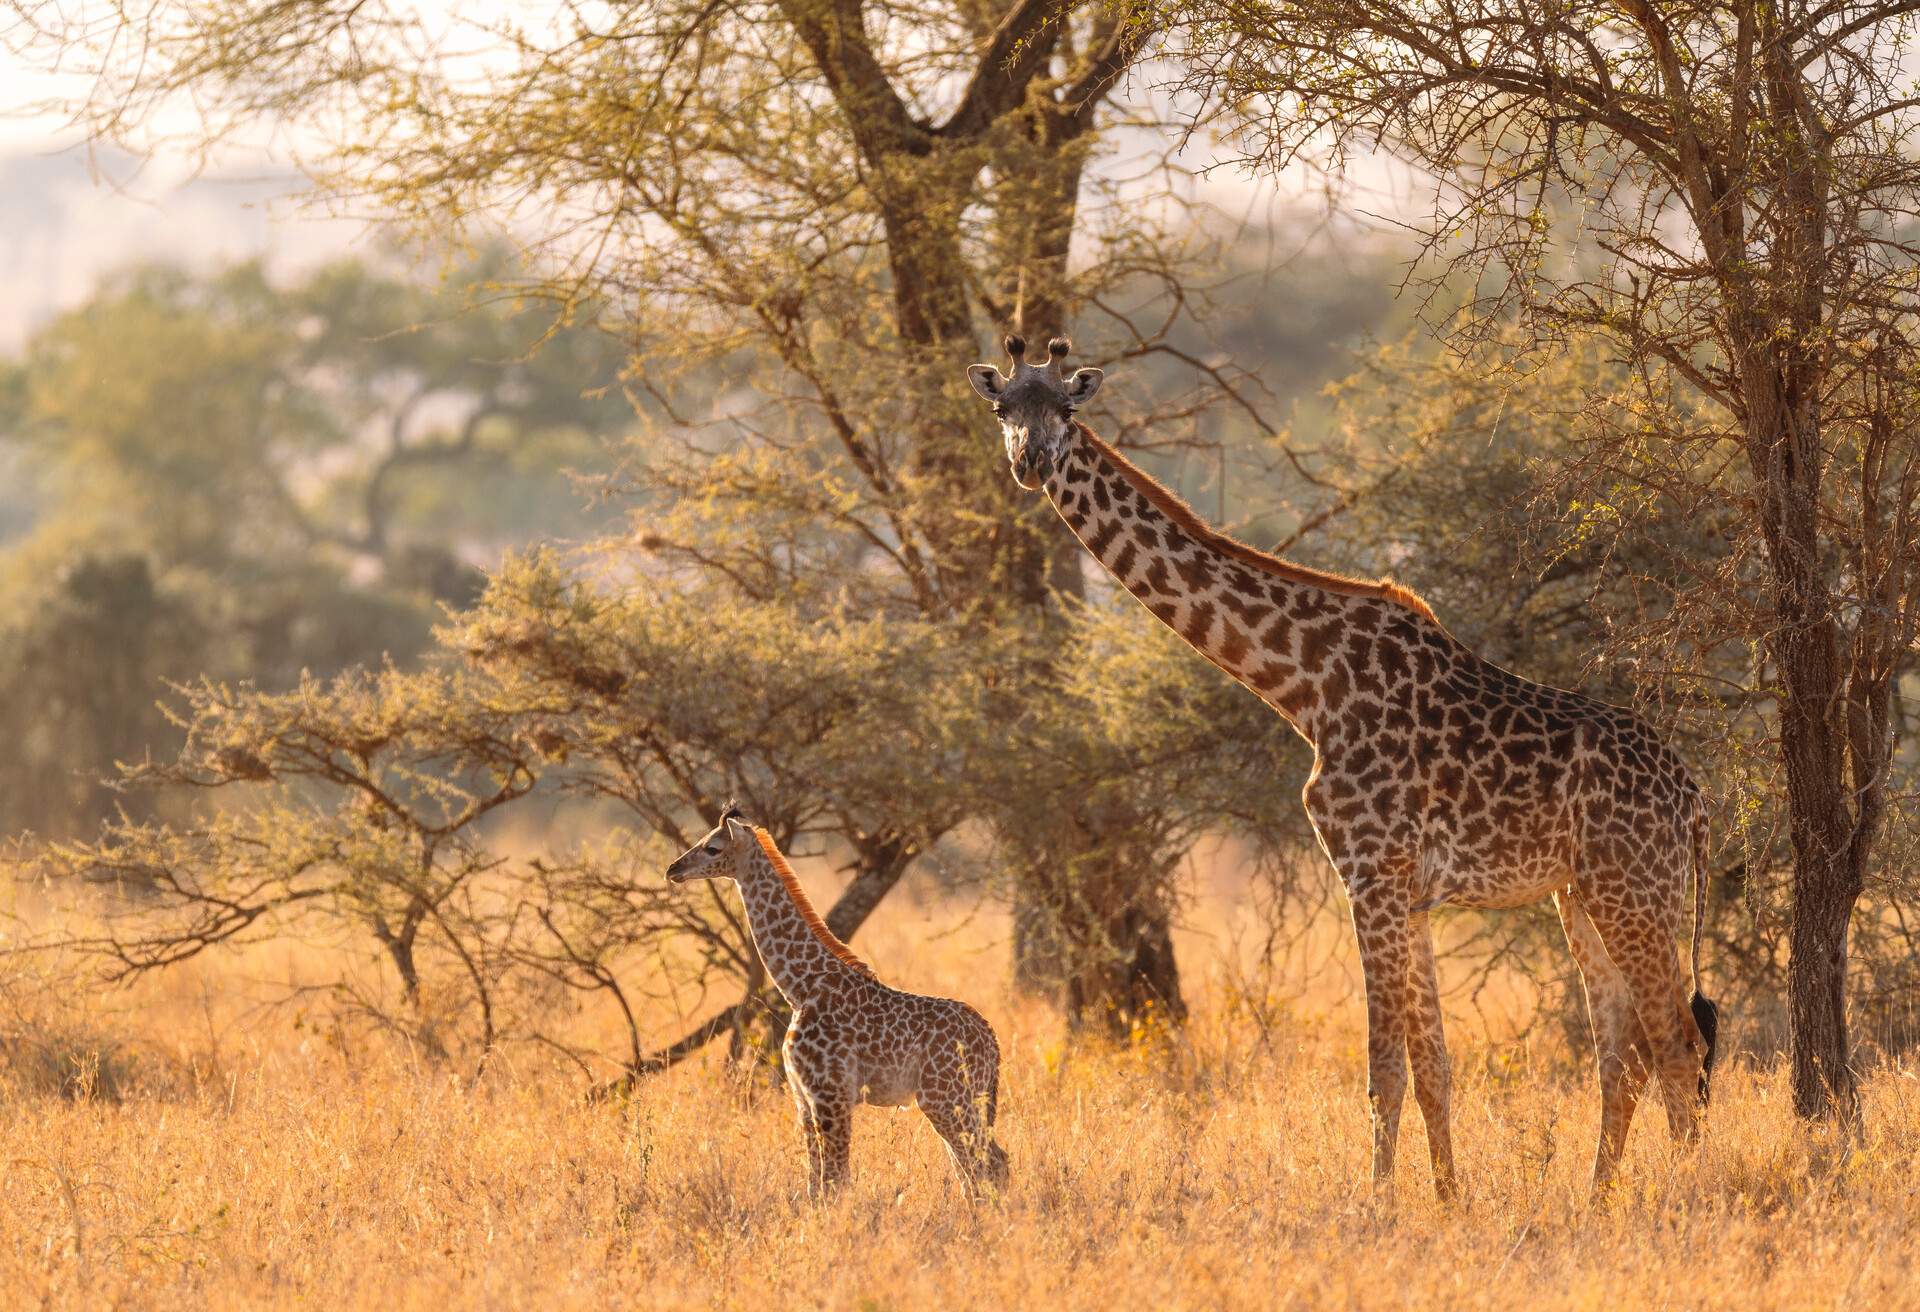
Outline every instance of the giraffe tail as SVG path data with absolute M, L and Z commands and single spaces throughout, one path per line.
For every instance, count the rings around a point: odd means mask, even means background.
M 1693 989 L 1689 1008 L 1704 1045 L 1702 1070 L 1699 1082 L 1699 1103 L 1703 1109 L 1708 1103 L 1711 1077 L 1716 1058 L 1719 1011 L 1717 1004 L 1705 996 L 1700 985 L 1700 951 L 1706 911 L 1709 872 L 1708 861 L 1708 837 L 1704 807 L 1696 808 L 1693 829 L 1693 870 L 1694 916 L 1690 949 L 1690 964 Z

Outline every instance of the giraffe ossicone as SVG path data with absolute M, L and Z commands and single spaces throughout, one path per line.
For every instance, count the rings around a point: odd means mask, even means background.
M 667 879 L 676 885 L 695 880 L 730 879 L 739 888 L 753 942 L 770 977 L 793 1009 L 782 1051 L 787 1079 L 798 1112 L 807 1151 L 809 1196 L 819 1200 L 847 1179 L 849 1168 L 852 1110 L 857 1103 L 897 1107 L 916 1102 L 942 1138 L 969 1196 L 1008 1184 L 1008 1158 L 993 1136 L 998 1097 L 999 1048 L 993 1029 L 976 1010 L 957 1000 L 908 993 L 888 987 L 819 917 L 773 838 L 729 805 L 712 831 L 667 867 Z
M 1446 1198 L 1457 1188 L 1449 1124 L 1450 1076 L 1428 913 L 1436 905 L 1503 909 L 1553 897 L 1585 985 L 1599 1071 L 1602 1117 L 1592 1179 L 1599 1189 L 1614 1175 L 1637 1100 L 1650 1075 L 1657 1078 L 1673 1136 L 1689 1144 L 1698 1138 L 1714 1055 L 1717 1009 L 1700 992 L 1699 944 L 1706 894 L 1706 819 L 1701 794 L 1680 760 L 1636 713 L 1522 678 L 1483 659 L 1451 636 L 1422 598 L 1390 581 L 1359 579 L 1308 568 L 1241 543 L 1205 524 L 1184 501 L 1097 436 L 1076 415 L 1104 379 L 1099 369 L 1066 374 L 1064 338 L 1041 368 L 1025 363 L 1025 342 L 1009 337 L 1010 375 L 984 363 L 967 369 L 970 385 L 995 408 L 1015 482 L 1043 492 L 1090 553 L 1157 618 L 1281 715 L 1315 750 L 1303 801 L 1320 843 L 1347 888 L 1365 978 L 1374 1180 L 1389 1188 L 1408 1073 L 1425 1122 L 1436 1188 Z M 1689 877 L 1694 885 L 1690 972 L 1681 968 L 1673 944 L 1683 928 Z

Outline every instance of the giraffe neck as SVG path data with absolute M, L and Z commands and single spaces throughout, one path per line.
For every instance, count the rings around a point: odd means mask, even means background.
M 1410 672 L 1414 650 L 1446 637 L 1420 599 L 1389 583 L 1358 580 L 1307 569 L 1247 547 L 1205 526 L 1177 496 L 1079 424 L 1045 488 L 1059 515 L 1118 582 L 1202 655 L 1260 696 L 1311 742 L 1317 741 L 1360 683 L 1374 689 Z
M 790 888 L 766 855 L 757 850 L 749 852 L 737 880 L 755 945 L 770 977 L 789 1002 L 798 1008 L 833 987 L 872 977 L 863 966 L 851 964 L 821 936 L 827 932 L 810 907 L 802 904 L 805 895 Z

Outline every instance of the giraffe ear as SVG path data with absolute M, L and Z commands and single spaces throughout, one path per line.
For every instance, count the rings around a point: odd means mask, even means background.
M 1103 381 L 1104 375 L 1102 370 L 1095 368 L 1083 368 L 1076 371 L 1068 381 L 1066 389 L 1070 405 L 1077 408 L 1086 403 L 1099 389 Z
M 977 364 L 967 368 L 967 377 L 974 390 L 982 397 L 990 402 L 998 402 L 1004 393 L 1007 381 L 994 366 L 986 364 Z
M 749 833 L 748 827 L 743 820 L 730 813 L 723 819 L 729 840 L 733 842 L 741 842 Z

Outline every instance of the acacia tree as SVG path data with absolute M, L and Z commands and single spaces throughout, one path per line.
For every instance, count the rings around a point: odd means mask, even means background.
M 267 693 L 206 682 L 181 690 L 185 744 L 177 759 L 125 767 L 126 785 L 252 792 L 248 801 L 181 824 L 123 819 L 104 825 L 96 838 L 51 844 L 37 855 L 32 872 L 61 887 L 106 886 L 125 896 L 109 902 L 99 934 L 57 931 L 52 945 L 79 949 L 103 961 L 112 979 L 168 968 L 218 946 L 323 928 L 326 936 L 368 949 L 389 966 L 403 1005 L 398 1013 L 345 979 L 335 982 L 370 1014 L 400 1021 L 433 1052 L 447 1050 L 446 1023 L 471 1023 L 483 1053 L 499 1036 L 499 960 L 484 934 L 480 885 L 500 863 L 480 839 L 484 818 L 532 793 L 545 765 L 540 748 L 522 732 L 523 717 L 540 709 L 480 696 L 454 671 L 353 673 L 325 682 L 308 678 L 289 693 Z M 434 957 L 449 963 L 471 1007 L 428 996 Z
M 363 198 L 438 235 L 451 227 L 509 228 L 547 261 L 536 284 L 580 312 L 591 301 L 627 334 L 651 386 L 671 359 L 753 365 L 747 386 L 800 407 L 867 495 L 864 510 L 918 605 L 952 611 L 997 590 L 1036 602 L 1045 572 L 1004 481 L 984 476 L 992 449 L 954 403 L 954 369 L 976 358 L 979 320 L 1044 332 L 1117 273 L 1109 266 L 1068 279 L 1067 246 L 1082 224 L 1082 172 L 1101 131 L 1130 113 L 1108 102 L 1149 31 L 1127 11 L 1074 0 L 954 1 L 930 7 L 871 0 L 787 0 L 731 6 L 686 0 L 506 16 L 484 33 L 497 55 L 476 66 L 447 51 L 448 37 L 405 8 L 353 0 L 264 9 L 239 1 L 71 11 L 29 5 L 18 43 L 96 72 L 94 89 L 76 110 L 96 133 L 135 144 L 157 113 L 190 96 L 208 141 L 296 117 L 325 139 L 307 161 L 322 196 Z M 1129 222 L 1108 238 L 1108 255 L 1132 272 L 1166 270 L 1173 255 L 1152 227 Z
M 1857 2 L 1688 4 L 1454 0 L 1418 5 L 1385 0 L 1209 0 L 1181 8 L 1194 85 L 1241 108 L 1250 157 L 1275 166 L 1309 158 L 1336 168 L 1379 148 L 1415 161 L 1435 183 L 1426 234 L 1435 278 L 1475 274 L 1470 333 L 1517 319 L 1550 342 L 1579 329 L 1604 333 L 1642 384 L 1640 413 L 1598 430 L 1565 490 L 1625 512 L 1651 491 L 1727 524 L 1728 547 L 1645 632 L 1683 650 L 1750 635 L 1766 655 L 1754 683 L 1772 702 L 1777 777 L 1784 782 L 1793 859 L 1789 985 L 1794 1103 L 1802 1115 L 1855 1117 L 1858 1100 L 1845 1019 L 1848 929 L 1889 810 L 1896 681 L 1908 666 L 1920 610 L 1920 429 L 1916 429 L 1916 248 L 1910 237 L 1920 185 L 1912 144 L 1919 106 L 1905 91 L 1915 7 Z
M 854 876 L 825 916 L 834 931 L 850 938 L 919 854 L 959 822 L 966 793 L 952 784 L 987 732 L 963 653 L 940 628 L 747 605 L 721 588 L 671 590 L 652 580 L 579 579 L 549 552 L 505 561 L 476 607 L 455 617 L 428 669 L 349 673 L 278 694 L 205 682 L 178 691 L 186 745 L 175 759 L 126 768 L 124 787 L 214 791 L 224 803 L 181 823 L 117 820 L 92 839 L 46 845 L 29 866 L 52 890 L 111 888 L 96 914 L 34 941 L 90 956 L 114 979 L 169 968 L 207 951 L 278 936 L 328 940 L 378 967 L 321 981 L 356 1012 L 401 1030 L 439 1056 L 467 1046 L 481 1059 L 505 1043 L 536 1044 L 601 1074 L 593 1035 L 556 1002 L 602 1000 L 617 1018 L 623 1079 L 663 1070 L 725 1033 L 739 1052 L 762 1021 L 786 1021 L 734 905 L 716 889 L 670 890 L 660 874 L 673 844 L 687 845 L 726 796 L 737 797 L 785 849 L 843 855 Z M 497 822 L 535 797 L 584 803 L 607 838 L 557 854 L 521 859 L 508 851 Z M 655 1050 L 645 1043 L 665 1007 L 696 1024 Z M 638 838 L 604 823 L 608 809 L 640 821 Z M 739 992 L 719 1010 L 704 1006 L 714 988 Z
M 1048 334 L 1087 316 L 1095 357 L 1160 354 L 1198 296 L 1186 272 L 1210 266 L 1205 245 L 1180 229 L 1166 204 L 1178 190 L 1120 183 L 1091 165 L 1116 126 L 1135 126 L 1132 142 L 1170 142 L 1150 108 L 1120 98 L 1152 31 L 1137 5 L 1081 0 L 758 0 L 740 5 L 674 0 L 511 13 L 484 33 L 490 56 L 464 61 L 419 16 L 368 0 L 262 7 L 239 0 L 167 0 L 138 10 L 28 8 L 43 33 L 26 44 L 94 67 L 98 80 L 80 112 L 97 134 L 135 143 L 163 106 L 191 96 L 210 141 L 268 120 L 299 120 L 320 194 L 354 198 L 430 231 L 506 228 L 525 244 L 563 318 L 595 313 L 630 346 L 629 389 L 665 417 L 632 480 L 646 507 L 636 540 L 681 576 L 719 579 L 755 602 L 776 598 L 803 614 L 844 596 L 888 614 L 975 628 L 996 614 L 1039 636 L 1023 662 L 1044 675 L 1059 591 L 1078 592 L 1083 564 L 1071 541 L 1015 490 L 959 384 L 985 329 Z M 1140 403 L 1122 422 L 1195 413 L 1239 381 L 1208 369 L 1198 390 Z M 1178 289 L 1171 316 L 1086 315 L 1090 305 L 1141 301 L 1141 289 Z

